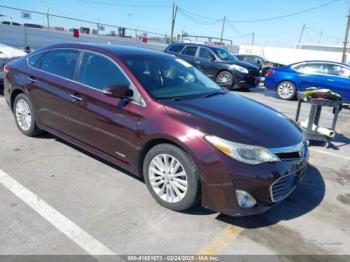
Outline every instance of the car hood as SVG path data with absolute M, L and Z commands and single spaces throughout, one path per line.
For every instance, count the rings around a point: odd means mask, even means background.
M 236 60 L 225 61 L 221 61 L 221 63 L 223 63 L 231 65 L 235 64 L 236 65 L 242 66 L 250 70 L 259 70 L 259 66 L 258 68 L 256 65 L 248 63 L 247 62 L 236 59 Z
M 219 95 L 206 98 L 201 98 L 188 100 L 172 101 L 162 101 L 172 118 L 176 118 L 190 126 L 198 129 L 208 135 L 214 135 L 235 142 L 272 148 L 289 146 L 297 144 L 303 139 L 302 132 L 294 122 L 275 110 L 255 101 L 234 94 L 230 92 L 223 95 Z

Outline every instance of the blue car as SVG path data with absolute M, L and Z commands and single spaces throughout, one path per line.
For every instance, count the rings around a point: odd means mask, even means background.
M 265 83 L 266 88 L 277 92 L 278 97 L 285 100 L 291 100 L 295 98 L 297 91 L 303 91 L 307 88 L 312 87 L 329 89 L 340 94 L 345 102 L 350 102 L 350 66 L 345 64 L 325 61 L 305 61 L 282 67 L 270 69 L 266 74 Z

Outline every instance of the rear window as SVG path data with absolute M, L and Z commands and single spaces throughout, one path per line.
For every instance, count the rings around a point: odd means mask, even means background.
M 42 52 L 44 53 L 41 53 L 33 55 L 28 58 L 28 62 L 30 66 L 36 68 L 40 68 L 40 65 L 43 57 L 46 53 L 47 52 Z
M 182 50 L 184 46 L 182 45 L 172 45 L 174 46 L 171 46 L 166 50 L 173 53 L 178 53 Z
M 72 79 L 74 74 L 74 71 L 77 59 L 79 55 L 79 50 L 61 49 L 60 50 L 56 50 L 50 51 L 43 57 L 40 68 L 42 70 L 47 72 L 53 74 L 66 78 Z
M 190 56 L 195 56 L 197 49 L 197 47 L 193 46 L 189 46 L 187 47 L 186 47 L 182 53 L 182 54 Z

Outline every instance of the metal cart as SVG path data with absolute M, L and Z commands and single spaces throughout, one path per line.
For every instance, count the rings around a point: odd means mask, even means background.
M 339 113 L 342 109 L 342 101 L 337 101 L 322 99 L 315 99 L 309 96 L 306 96 L 302 93 L 298 93 L 298 105 L 295 119 L 300 125 L 299 120 L 300 113 L 302 102 L 311 104 L 311 107 L 309 115 L 307 128 L 302 128 L 305 134 L 305 138 L 311 142 L 315 141 L 319 141 L 324 142 L 326 147 L 328 147 L 330 142 L 331 142 L 332 138 L 322 135 L 315 131 L 313 131 L 313 125 L 318 125 L 320 120 L 322 108 L 323 106 L 328 107 L 333 107 L 333 113 L 334 117 L 333 118 L 331 130 L 335 131 L 337 121 Z

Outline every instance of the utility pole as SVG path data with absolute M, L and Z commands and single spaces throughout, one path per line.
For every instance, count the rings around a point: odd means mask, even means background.
M 318 44 L 320 44 L 323 36 L 323 31 L 321 31 L 320 34 L 319 40 Z
M 252 35 L 252 39 L 251 46 L 254 46 L 255 42 L 255 32 L 253 32 Z
M 347 23 L 346 27 L 345 36 L 343 44 L 345 45 L 343 45 L 342 56 L 342 63 L 345 63 L 346 61 L 346 55 L 347 49 L 348 39 L 350 24 L 350 8 L 349 10 L 349 14 L 347 16 Z
M 301 43 L 301 42 L 306 26 L 306 24 L 304 23 L 299 37 L 298 44 L 299 46 Z
M 226 20 L 226 16 L 224 16 L 223 21 L 221 33 L 220 42 L 223 42 L 223 36 Z
M 50 30 L 50 26 L 49 17 L 49 7 L 47 10 L 47 15 L 46 13 L 47 17 L 47 24 L 48 30 Z
M 171 44 L 173 41 L 174 29 L 176 20 L 177 10 L 178 7 L 176 6 L 174 2 L 173 3 L 172 12 L 171 27 L 170 42 Z

